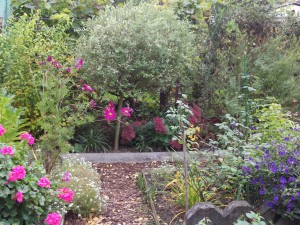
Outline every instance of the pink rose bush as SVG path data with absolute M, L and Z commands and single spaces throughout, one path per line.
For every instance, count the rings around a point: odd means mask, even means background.
M 0 189 L 1 193 L 0 198 L 0 202 L 4 202 L 6 204 L 0 204 L 0 221 L 6 224 L 35 224 L 44 220 L 46 224 L 53 225 L 59 225 L 61 220 L 61 216 L 58 211 L 63 210 L 67 207 L 68 203 L 72 202 L 75 193 L 69 188 L 61 188 L 57 190 L 57 182 L 51 183 L 50 180 L 43 174 L 44 169 L 41 163 L 34 162 L 29 164 L 28 155 L 30 148 L 25 146 L 22 151 L 18 151 L 11 146 L 5 146 L 0 149 L 0 171 L 2 172 L 0 175 Z M 20 136 L 20 140 L 27 140 L 29 146 L 34 144 L 34 137 L 27 132 L 23 132 Z M 4 133 L 5 128 L 1 125 L 0 132 Z M 35 210 L 30 210 L 30 214 L 28 214 L 28 208 Z M 15 213 L 11 214 L 14 209 Z M 64 201 L 57 201 L 61 199 Z

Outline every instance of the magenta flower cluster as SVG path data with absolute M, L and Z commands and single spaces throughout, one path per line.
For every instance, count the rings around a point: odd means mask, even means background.
M 22 133 L 20 136 L 19 136 L 21 140 L 27 140 L 28 145 L 32 145 L 36 142 L 35 141 L 34 137 L 27 132 Z
M 7 186 L 8 182 L 15 182 L 24 180 L 26 176 L 26 170 L 24 166 L 20 165 L 13 166 L 10 172 L 8 172 L 8 177 L 6 182 L 3 183 Z M 72 201 L 74 196 L 74 192 L 69 188 L 61 188 L 57 190 L 57 198 L 61 199 L 66 202 L 70 202 Z M 51 225 L 59 225 L 61 220 L 61 215 L 55 212 L 48 214 L 45 220 L 46 224 Z M 37 181 L 37 185 L 41 188 L 46 188 L 50 189 L 51 183 L 49 179 L 43 176 Z M 5 155 L 14 156 L 14 151 L 12 147 L 10 146 L 6 146 L 0 149 L 0 154 Z M 23 140 L 27 140 L 29 145 L 33 145 L 34 143 L 34 138 L 27 132 L 25 132 L 20 135 L 20 139 Z M 18 192 L 11 198 L 13 199 L 20 204 L 24 201 L 24 196 L 21 190 L 16 191 Z M 67 171 L 64 178 L 66 182 L 70 181 L 70 175 Z M 6 130 L 4 129 L 2 125 L 0 125 L 0 134 L 4 134 Z
M 164 122 L 162 118 L 156 117 L 157 118 L 153 118 L 154 127 L 156 132 L 160 134 L 167 134 L 167 132 Z

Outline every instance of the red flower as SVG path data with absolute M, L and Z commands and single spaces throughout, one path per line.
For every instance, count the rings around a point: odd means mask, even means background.
M 157 133 L 166 134 L 167 134 L 167 131 L 163 121 L 162 118 L 160 118 L 156 117 L 158 118 L 153 118 L 153 122 L 154 124 L 155 130 Z
M 171 147 L 177 150 L 181 150 L 182 149 L 182 145 L 177 141 L 179 140 L 170 140 L 170 143 Z
M 135 137 L 135 135 L 133 127 L 129 125 L 126 125 L 122 127 L 121 136 L 122 139 L 121 140 L 122 143 L 127 143 L 134 139 Z

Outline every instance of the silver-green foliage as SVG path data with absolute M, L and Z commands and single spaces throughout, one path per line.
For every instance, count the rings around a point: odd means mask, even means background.
M 172 85 L 178 76 L 187 80 L 187 71 L 192 69 L 192 62 L 194 58 L 195 49 L 193 45 L 195 37 L 188 23 L 183 21 L 178 20 L 172 11 L 167 9 L 161 9 L 149 4 L 143 3 L 136 5 L 129 3 L 121 7 L 107 7 L 104 13 L 86 24 L 85 31 L 79 40 L 78 54 L 86 61 L 86 70 L 87 80 L 93 81 L 93 84 L 98 86 L 99 90 L 109 91 L 117 95 L 130 94 L 135 91 L 156 91 L 162 88 Z

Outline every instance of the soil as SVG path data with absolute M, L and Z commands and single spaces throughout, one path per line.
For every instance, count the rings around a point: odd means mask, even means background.
M 65 220 L 65 225 L 98 225 L 102 224 L 109 225 L 150 225 L 154 224 L 153 218 L 143 195 L 136 184 L 136 180 L 138 173 L 145 169 L 160 167 L 161 162 L 152 162 L 150 163 L 125 163 L 99 164 L 95 165 L 101 177 L 102 183 L 102 196 L 107 196 L 108 200 L 106 209 L 98 215 L 90 219 L 80 218 L 72 214 L 67 214 Z

